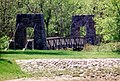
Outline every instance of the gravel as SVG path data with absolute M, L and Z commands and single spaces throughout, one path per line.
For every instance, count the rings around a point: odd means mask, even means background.
M 16 80 L 8 80 L 11 81 L 120 81 L 120 59 L 34 59 L 30 60 L 16 60 L 17 64 L 20 65 L 21 69 L 26 72 L 32 74 L 34 74 L 33 77 L 35 78 L 24 78 Z M 36 75 L 34 75 L 37 74 L 37 78 Z

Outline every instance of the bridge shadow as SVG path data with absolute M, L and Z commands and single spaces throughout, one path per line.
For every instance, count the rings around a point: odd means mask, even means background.
M 70 55 L 68 53 L 60 51 L 51 51 L 45 50 L 47 51 L 43 51 L 37 50 L 39 51 L 0 51 L 0 55 L 1 53 L 2 55 L 5 54 L 22 54 L 35 55 L 35 54 L 42 55 Z

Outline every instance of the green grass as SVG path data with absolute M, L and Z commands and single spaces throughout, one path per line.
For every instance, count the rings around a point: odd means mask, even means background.
M 57 50 L 59 51 L 55 50 L 30 50 L 22 51 L 18 50 L 14 51 L 15 50 L 11 50 L 7 51 L 0 51 L 1 56 L 0 63 L 0 81 L 3 81 L 7 79 L 13 79 L 13 78 L 15 79 L 16 78 L 32 76 L 24 73 L 24 71 L 23 73 L 19 67 L 14 61 L 20 59 L 52 59 L 50 58 L 55 59 L 57 58 L 62 59 L 76 59 L 91 58 L 120 58 L 120 52 L 113 52 L 111 51 L 107 52 L 109 51 L 105 52 L 107 51 L 99 52 L 86 52 L 80 51 L 82 52 L 78 51 L 73 51 Z
M 15 60 L 22 59 L 52 59 L 50 58 L 55 59 L 57 58 L 62 59 L 75 59 L 92 58 L 120 58 L 120 42 L 118 43 L 113 43 L 105 44 L 98 46 L 90 46 L 92 45 L 85 46 L 84 50 L 82 51 L 78 51 L 62 50 L 24 50 L 26 51 L 16 50 L 17 51 L 12 50 L 4 51 L 0 50 L 0 81 L 5 81 L 7 79 L 12 79 L 14 78 L 27 77 L 31 75 L 25 74 L 25 73 L 21 71 L 20 67 L 15 63 Z
M 13 61 L 11 61 L 4 59 L 0 59 L 0 81 L 4 81 L 8 79 L 18 78 L 27 76 L 27 74 L 25 74 L 25 73 L 21 71 L 20 67 Z
M 3 58 L 11 60 L 15 59 L 13 60 L 22 59 L 49 59 L 53 58 L 52 59 L 56 58 L 65 59 L 73 59 L 88 58 L 120 58 L 120 52 L 113 52 L 109 51 L 105 52 L 107 51 L 99 52 L 86 52 L 80 51 L 82 52 L 78 51 L 72 51 L 58 50 L 33 50 L 19 51 L 21 50 L 14 51 L 10 50 L 12 51 L 0 51 L 0 53 L 2 57 Z
M 96 46 L 86 45 L 83 50 L 84 51 L 78 51 L 62 50 L 29 50 L 21 51 L 23 50 L 18 50 L 14 51 L 16 50 L 0 51 L 0 53 L 2 58 L 7 59 L 13 60 L 14 58 L 14 60 L 19 59 L 47 59 L 56 58 L 67 59 L 71 58 L 73 59 L 88 58 L 120 58 L 120 42 L 116 42 L 114 43 L 100 44 L 100 46 Z
M 0 51 L 1 57 L 2 59 L 0 61 L 0 81 L 3 81 L 7 79 L 19 78 L 22 77 L 30 76 L 32 75 L 28 75 L 21 71 L 19 67 L 18 66 L 14 61 L 14 60 L 23 59 L 52 59 L 50 58 L 55 59 L 57 58 L 62 59 L 76 59 L 91 58 L 120 58 L 120 52 L 113 52 L 111 51 L 107 52 L 109 51 L 105 52 L 107 51 L 99 52 L 86 52 L 80 51 L 82 52 L 78 51 L 73 51 L 57 50 L 59 51 L 55 50 L 30 50 L 22 51 L 18 50 L 14 51 L 12 50 L 8 50 L 10 51 Z M 3 59 L 8 59 L 6 60 Z

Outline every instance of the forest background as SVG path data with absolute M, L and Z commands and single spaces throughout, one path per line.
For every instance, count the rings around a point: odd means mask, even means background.
M 6 40 L 8 40 L 14 37 L 15 28 L 16 20 L 16 15 L 20 13 L 20 14 L 33 13 L 43 13 L 44 15 L 44 20 L 46 32 L 47 37 L 56 36 L 56 32 L 58 37 L 66 37 L 70 35 L 70 29 L 72 21 L 72 16 L 75 15 L 81 15 L 85 14 L 90 15 L 95 15 L 94 22 L 95 20 L 95 26 L 96 32 L 97 34 L 102 36 L 104 41 L 119 41 L 120 39 L 120 0 L 0 0 L 0 42 L 1 45 L 6 42 Z M 34 29 L 28 28 L 27 30 L 27 34 L 29 38 L 31 38 L 30 35 L 32 30 Z M 81 33 L 82 34 L 84 35 L 85 34 L 85 30 L 83 29 Z M 2 45 L 4 46 L 6 44 Z

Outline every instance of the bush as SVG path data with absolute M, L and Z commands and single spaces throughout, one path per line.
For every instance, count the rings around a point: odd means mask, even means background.
M 94 46 L 89 44 L 86 44 L 83 49 L 83 51 L 93 51 Z
M 114 52 L 120 52 L 120 42 L 117 43 L 113 45 L 111 45 L 111 50 Z
M 89 51 L 89 52 L 93 51 L 98 52 L 104 51 L 108 52 L 106 51 L 113 52 L 120 52 L 120 42 L 111 42 L 109 43 L 102 43 L 98 45 L 93 45 L 95 46 L 88 44 L 87 43 L 84 47 L 83 51 Z
M 9 37 L 8 36 L 4 36 L 0 38 L 0 49 L 4 49 L 8 47 L 9 43 Z

